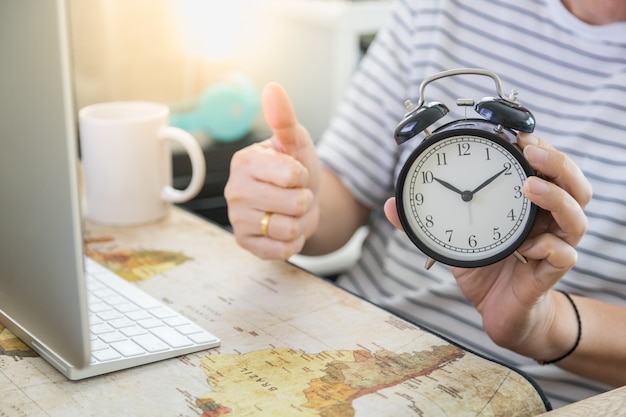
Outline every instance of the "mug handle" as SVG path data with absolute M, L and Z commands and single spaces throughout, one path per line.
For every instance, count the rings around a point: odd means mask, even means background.
M 189 155 L 192 168 L 192 176 L 189 185 L 184 190 L 175 189 L 170 185 L 166 185 L 161 192 L 161 199 L 175 203 L 182 203 L 192 199 L 199 193 L 204 183 L 206 172 L 206 165 L 203 151 L 199 144 L 191 134 L 181 129 L 170 126 L 163 126 L 159 132 L 159 140 L 174 140 L 180 143 L 185 149 Z

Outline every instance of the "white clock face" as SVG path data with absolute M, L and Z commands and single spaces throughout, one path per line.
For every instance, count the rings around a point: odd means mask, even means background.
M 507 141 L 493 135 L 478 135 L 468 129 L 463 131 L 447 132 L 439 138 L 435 135 L 425 142 L 412 154 L 402 172 L 399 183 L 398 206 L 403 225 L 412 241 L 431 258 L 450 265 L 465 267 L 483 266 L 498 261 L 511 254 L 526 238 L 534 220 L 536 208 L 525 196 L 522 189 L 523 182 L 533 171 L 523 158 L 520 151 Z

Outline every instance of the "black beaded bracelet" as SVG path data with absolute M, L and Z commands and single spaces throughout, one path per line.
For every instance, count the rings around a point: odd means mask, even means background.
M 580 342 L 582 333 L 582 325 L 579 311 L 575 303 L 569 294 L 561 290 L 557 290 L 560 292 L 566 297 L 572 306 L 574 310 L 576 316 L 578 327 L 578 332 L 577 337 L 575 343 L 572 348 L 563 355 L 555 359 L 546 361 L 542 360 L 535 360 L 541 365 L 546 365 L 555 363 L 565 358 L 573 353 L 577 348 Z

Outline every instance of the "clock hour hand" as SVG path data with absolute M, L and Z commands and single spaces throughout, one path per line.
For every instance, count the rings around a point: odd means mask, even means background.
M 445 187 L 461 195 L 463 194 L 463 191 L 460 190 L 451 184 L 445 181 L 435 177 L 433 177 L 433 179 Z
M 492 182 L 507 170 L 507 168 L 505 168 L 500 171 L 485 181 L 473 190 L 471 192 L 472 196 L 474 194 Z
M 473 196 L 473 193 L 468 190 L 464 191 L 462 191 L 457 188 L 451 184 L 443 180 L 433 177 L 433 179 L 445 187 L 459 194 L 461 197 L 463 201 L 467 202 L 471 200 Z

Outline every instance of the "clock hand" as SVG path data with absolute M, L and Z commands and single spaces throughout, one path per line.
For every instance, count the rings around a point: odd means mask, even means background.
M 447 182 L 443 180 L 433 177 L 433 179 L 445 187 L 461 195 L 463 192 L 454 186 Z
M 472 196 L 474 194 L 492 182 L 507 170 L 507 168 L 505 168 L 500 171 L 488 179 L 473 190 L 471 192 Z
M 457 188 L 449 183 L 440 179 L 433 177 L 434 180 L 438 182 L 445 187 L 461 195 L 462 200 L 467 202 L 471 200 L 473 195 L 473 193 L 469 191 L 462 191 Z

